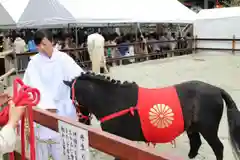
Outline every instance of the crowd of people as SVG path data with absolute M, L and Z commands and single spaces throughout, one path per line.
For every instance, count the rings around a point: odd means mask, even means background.
M 105 39 L 105 45 L 108 46 L 105 50 L 105 55 L 110 58 L 118 58 L 128 56 L 133 56 L 137 54 L 145 54 L 158 52 L 160 53 L 165 50 L 172 50 L 182 48 L 191 48 L 191 41 L 185 41 L 191 37 L 191 33 L 188 33 L 186 37 L 180 37 L 174 33 L 169 32 L 161 33 L 160 34 L 155 32 L 149 33 L 144 32 L 144 33 L 139 32 L 137 35 L 130 33 L 125 34 L 121 33 L 113 32 L 111 33 L 101 33 Z M 88 52 L 86 48 L 87 44 L 86 44 L 89 33 L 83 30 L 79 30 L 76 39 L 76 34 L 74 33 L 74 29 L 58 29 L 50 31 L 53 33 L 53 42 L 56 48 L 60 50 L 64 49 L 66 50 L 76 48 L 81 49 L 77 51 L 65 51 L 73 58 L 80 63 L 86 61 L 90 60 Z M 37 50 L 33 40 L 33 34 L 37 31 L 34 29 L 29 30 L 18 30 L 20 31 L 12 30 L 4 34 L 0 34 L 0 52 L 4 50 L 8 50 L 13 48 L 17 54 L 25 52 L 34 52 Z M 29 60 L 27 56 L 20 56 L 18 63 L 18 69 L 23 70 L 25 69 Z M 132 61 L 130 60 L 126 63 L 131 63 Z

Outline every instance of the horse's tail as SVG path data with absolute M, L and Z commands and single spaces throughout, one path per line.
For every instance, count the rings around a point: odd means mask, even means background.
M 229 129 L 229 132 L 231 144 L 235 152 L 235 154 L 234 155 L 238 157 L 240 160 L 240 113 L 238 109 L 236 104 L 232 98 L 225 90 L 221 89 L 220 89 L 222 97 L 224 100 L 226 104 L 227 108 L 227 113 Z

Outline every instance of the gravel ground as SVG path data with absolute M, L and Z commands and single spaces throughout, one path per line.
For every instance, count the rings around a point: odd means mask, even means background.
M 140 86 L 152 88 L 161 87 L 178 83 L 190 80 L 200 80 L 219 86 L 223 88 L 230 93 L 238 105 L 240 102 L 239 94 L 240 92 L 240 85 L 239 81 L 240 77 L 240 56 L 235 56 L 228 54 L 210 54 L 208 55 L 200 53 L 196 55 L 191 55 L 171 58 L 160 60 L 154 60 L 141 63 L 115 67 L 111 68 L 109 75 L 113 78 L 121 80 L 136 81 Z M 177 138 L 176 142 L 177 144 L 176 148 L 172 148 L 172 144 L 158 144 L 156 148 L 151 148 L 156 150 L 160 153 L 166 154 L 170 154 L 184 159 L 188 159 L 187 155 L 189 150 L 188 137 L 184 134 Z M 224 109 L 224 112 L 219 131 L 219 135 L 224 146 L 224 159 L 229 160 L 233 159 L 232 151 L 228 139 L 228 128 L 226 120 L 226 113 Z M 200 149 L 199 154 L 195 159 L 200 160 L 214 160 L 215 158 L 214 154 L 209 146 L 202 137 L 203 143 Z M 96 150 L 92 149 L 91 151 L 92 155 L 92 160 L 112 160 L 112 157 Z M 93 123 L 93 127 L 100 127 L 96 119 Z M 145 145 L 143 142 L 139 145 Z

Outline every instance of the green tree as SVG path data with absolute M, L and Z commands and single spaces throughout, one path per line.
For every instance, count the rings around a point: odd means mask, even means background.
M 225 5 L 223 6 L 230 7 L 240 6 L 240 0 L 223 0 L 219 2 L 223 2 L 221 3 Z
M 230 2 L 231 6 L 240 6 L 240 0 L 231 0 L 231 4 Z

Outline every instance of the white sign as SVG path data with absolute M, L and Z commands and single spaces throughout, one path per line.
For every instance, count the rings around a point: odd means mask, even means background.
M 63 160 L 90 160 L 89 149 L 88 131 L 71 125 L 62 121 L 59 120 L 58 122 L 58 126 L 59 132 L 61 136 L 61 143 L 60 143 L 62 147 Z

